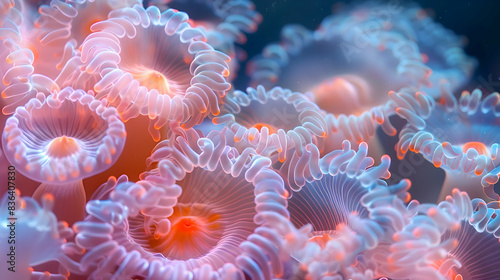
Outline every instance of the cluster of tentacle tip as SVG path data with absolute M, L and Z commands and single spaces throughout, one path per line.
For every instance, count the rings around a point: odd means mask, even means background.
M 380 271 L 390 278 L 430 279 L 479 279 L 488 278 L 489 273 L 498 269 L 493 267 L 490 261 L 494 263 L 498 257 L 491 251 L 498 246 L 498 224 L 497 219 L 498 209 L 489 208 L 483 200 L 477 198 L 471 200 L 467 193 L 454 189 L 452 194 L 438 204 L 423 204 L 413 203 L 410 212 L 415 215 L 407 220 L 405 225 L 393 234 L 393 243 L 390 247 L 390 252 L 387 256 L 387 262 L 380 267 Z M 472 255 L 480 256 L 485 261 L 480 264 L 471 260 Z
M 409 122 L 401 131 L 396 148 L 399 158 L 403 158 L 408 151 L 420 153 L 437 167 L 441 167 L 447 172 L 447 176 L 458 176 L 465 182 L 454 181 L 454 187 L 467 187 L 467 184 L 472 185 L 470 178 L 480 178 L 481 185 L 485 188 L 486 195 L 498 201 L 498 196 L 493 192 L 492 187 L 497 182 L 500 171 L 498 167 L 498 130 L 496 125 L 499 114 L 497 107 L 500 99 L 500 95 L 496 92 L 487 95 L 483 98 L 482 90 L 476 89 L 471 92 L 463 91 L 458 101 L 454 96 L 448 83 L 441 83 L 441 98 L 436 101 L 427 97 L 425 93 L 417 92 L 413 99 L 405 93 L 393 94 L 393 98 L 398 104 L 397 113 Z

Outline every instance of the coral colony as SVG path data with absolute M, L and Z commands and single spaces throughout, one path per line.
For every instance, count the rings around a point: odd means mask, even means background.
M 263 19 L 250 0 L 88 0 L 44 1 L 0 0 L 1 145 L 2 193 L 0 204 L 1 279 L 152 279 L 190 280 L 353 279 L 500 279 L 500 197 L 493 189 L 499 177 L 500 95 L 475 89 L 462 92 L 478 63 L 465 54 L 462 38 L 435 22 L 420 6 L 398 2 L 346 5 L 325 18 L 314 31 L 297 24 L 284 26 L 275 43 L 268 44 L 259 55 L 245 59 L 246 34 L 255 32 Z M 382 151 L 379 134 L 397 138 L 396 153 L 399 160 L 410 154 L 418 155 L 446 173 L 438 200 L 431 204 L 412 200 L 410 193 L 421 187 L 407 179 L 390 178 L 391 158 Z M 236 88 L 236 73 L 244 65 L 248 81 L 244 88 Z M 406 124 L 396 126 L 395 119 Z

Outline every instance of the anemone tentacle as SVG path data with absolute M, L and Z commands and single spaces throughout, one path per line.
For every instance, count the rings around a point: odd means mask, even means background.
M 452 94 L 450 84 L 446 82 L 441 84 L 441 98 L 439 102 L 435 102 L 423 93 L 417 93 L 414 97 L 406 95 L 393 94 L 393 100 L 399 100 L 396 110 L 400 116 L 408 120 L 408 124 L 402 129 L 399 135 L 399 140 L 395 147 L 398 158 L 402 159 L 408 151 L 420 153 L 437 167 L 444 169 L 446 173 L 446 180 L 440 195 L 441 200 L 456 187 L 467 191 L 471 196 L 487 198 L 498 201 L 500 197 L 493 190 L 493 186 L 498 180 L 499 173 L 498 162 L 498 146 L 500 141 L 497 136 L 495 125 L 499 116 L 496 107 L 500 99 L 499 93 L 493 93 L 482 98 L 483 94 L 478 88 L 471 92 L 464 91 L 458 101 Z
M 155 279 L 163 275 L 180 279 L 213 277 L 221 279 L 246 275 L 252 279 L 266 279 L 283 274 L 283 261 L 287 254 L 285 236 L 289 239 L 303 240 L 304 232 L 294 228 L 288 220 L 288 212 L 286 208 L 286 193 L 281 177 L 270 169 L 270 159 L 258 156 L 250 147 L 241 153 L 226 145 L 221 133 L 211 133 L 208 138 L 203 138 L 191 128 L 187 133 L 195 139 L 187 139 L 182 136 L 160 142 L 148 160 L 151 169 L 141 175 L 142 180 L 136 183 L 125 182 L 125 178 L 117 180 L 113 178 L 99 190 L 99 196 L 108 200 L 92 200 L 87 208 L 90 214 L 85 221 L 76 224 L 77 243 L 88 250 L 82 259 L 82 270 L 92 271 L 92 277 L 99 279 L 107 275 L 118 277 L 143 277 L 147 279 Z M 164 206 L 160 212 L 156 206 L 161 202 Z
M 93 32 L 83 42 L 81 59 L 87 72 L 100 74 L 102 78 L 94 86 L 98 98 L 105 98 L 117 109 L 124 121 L 142 115 L 149 117 L 155 129 L 151 132 L 157 142 L 160 137 L 158 130 L 170 120 L 181 121 L 186 128 L 199 123 L 210 113 L 219 114 L 219 101 L 230 87 L 225 78 L 229 73 L 227 64 L 229 57 L 215 50 L 205 42 L 206 38 L 202 30 L 189 27 L 187 14 L 169 9 L 161 14 L 157 7 L 143 8 L 137 4 L 131 8 L 114 9 L 109 15 L 109 19 L 94 24 L 91 28 Z M 137 50 L 143 48 L 145 43 L 149 50 L 138 55 Z

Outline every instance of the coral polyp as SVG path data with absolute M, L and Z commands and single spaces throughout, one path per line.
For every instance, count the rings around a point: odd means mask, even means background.
M 54 93 L 46 98 L 30 100 L 26 106 L 17 108 L 15 114 L 7 120 L 3 136 L 3 146 L 9 161 L 17 165 L 19 170 L 31 179 L 41 182 L 52 182 L 59 183 L 78 180 L 101 172 L 113 164 L 117 159 L 124 145 L 126 134 L 123 124 L 114 108 L 107 108 L 104 104 L 85 92 L 69 88 L 65 88 L 59 92 Z
M 154 128 L 151 132 L 155 140 L 159 140 L 159 130 L 170 120 L 185 122 L 188 127 L 198 123 L 210 113 L 219 114 L 219 100 L 231 86 L 224 80 L 229 73 L 227 63 L 230 57 L 215 50 L 205 42 L 206 38 L 202 31 L 191 27 L 187 22 L 189 18 L 186 13 L 170 10 L 161 13 L 156 7 L 143 8 L 135 4 L 134 7 L 115 10 L 111 13 L 109 19 L 92 25 L 93 33 L 86 38 L 82 45 L 82 60 L 88 73 L 97 73 L 102 77 L 94 86 L 98 98 L 105 98 L 115 106 L 124 120 L 143 115 L 148 116 L 154 124 Z M 146 50 L 138 54 L 137 50 Z
M 81 90 L 75 90 L 71 88 L 66 88 L 47 97 L 42 95 L 40 100 L 36 98 L 32 99 L 23 107 L 18 107 L 13 115 L 6 122 L 3 135 L 2 142 L 7 159 L 18 167 L 19 172 L 33 180 L 42 183 L 33 196 L 39 199 L 46 193 L 51 193 L 57 200 L 55 204 L 54 212 L 61 218 L 71 223 L 83 217 L 85 201 L 85 195 L 82 179 L 87 178 L 104 171 L 114 164 L 120 155 L 125 143 L 126 133 L 124 125 L 121 121 L 115 108 L 106 107 L 104 103 Z
M 252 150 L 246 150 L 241 154 L 226 145 L 220 135 L 216 138 L 200 138 L 191 145 L 179 136 L 174 144 L 169 140 L 160 142 L 148 162 L 157 167 L 142 174 L 143 181 L 133 184 L 124 182 L 116 186 L 116 190 L 111 190 L 108 200 L 92 200 L 91 205 L 101 206 L 84 222 L 77 224 L 77 243 L 89 250 L 82 260 L 82 265 L 101 267 L 93 275 L 102 277 L 107 273 L 122 277 L 131 277 L 135 266 L 137 275 L 154 279 L 167 271 L 183 271 L 186 277 L 213 277 L 223 279 L 234 274 L 247 275 L 253 279 L 268 279 L 273 275 L 283 274 L 281 261 L 285 234 L 280 229 L 289 225 L 283 181 L 278 175 L 269 169 L 270 160 L 256 155 Z M 114 251 L 130 256 L 130 261 L 120 264 L 119 260 L 113 265 L 108 263 L 113 259 L 99 257 L 98 252 L 104 246 L 112 246 Z M 127 204 L 135 198 L 138 202 L 154 198 L 169 204 L 170 208 L 164 210 L 162 215 L 149 203 L 135 203 L 131 208 L 137 210 L 129 211 L 116 202 L 121 201 Z M 138 193 L 135 189 L 146 184 L 159 185 L 154 193 L 154 188 Z M 281 222 L 274 224 L 265 221 L 268 215 L 275 216 Z M 108 229 L 97 236 L 90 231 L 101 227 Z M 117 210 L 110 214 L 101 213 L 104 207 Z M 100 244 L 106 240 L 114 240 L 108 245 Z M 168 192 L 158 193 L 166 187 Z M 114 272 L 115 265 L 121 266 Z M 113 221 L 114 216 L 121 219 Z M 139 198 L 129 197 L 136 194 Z M 109 218 L 100 218 L 103 214 Z

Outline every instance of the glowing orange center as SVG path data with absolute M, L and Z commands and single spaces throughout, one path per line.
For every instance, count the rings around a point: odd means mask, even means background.
M 468 150 L 472 148 L 476 150 L 480 155 L 489 155 L 489 152 L 487 148 L 483 143 L 479 142 L 466 142 L 462 147 L 462 149 L 464 153 Z
M 310 91 L 315 95 L 316 101 L 319 107 L 335 115 L 343 114 L 350 115 L 348 114 L 360 115 L 365 112 L 364 105 L 371 103 L 370 92 L 367 82 L 360 77 L 353 75 L 342 75 L 333 77 L 326 80 Z
M 223 227 L 221 223 L 221 215 L 213 212 L 198 204 L 192 205 L 179 205 L 174 209 L 174 213 L 168 218 L 171 222 L 171 228 L 169 233 L 156 239 L 150 239 L 150 245 L 155 248 L 165 256 L 172 259 L 183 260 L 200 257 L 206 254 L 215 246 L 222 236 L 223 232 Z
M 199 229 L 200 231 L 200 225 L 196 219 L 192 217 L 184 217 L 186 218 L 181 218 L 174 226 L 174 231 L 178 231 L 182 237 L 186 238 L 186 237 L 194 235 Z
M 139 81 L 140 85 L 148 88 L 149 89 L 157 89 L 160 94 L 166 94 L 171 96 L 175 95 L 171 92 L 169 83 L 165 76 L 161 73 L 157 71 L 153 70 L 149 70 L 144 72 L 136 73 L 132 73 L 134 78 Z
M 69 156 L 79 151 L 80 148 L 76 140 L 70 137 L 65 136 L 61 136 L 56 138 L 50 142 L 47 152 L 48 155 L 52 157 L 59 158 Z
M 277 131 L 273 126 L 263 123 L 258 123 L 253 126 L 253 127 L 257 128 L 260 132 L 263 127 L 264 127 L 268 128 L 269 132 L 269 134 L 277 133 Z

